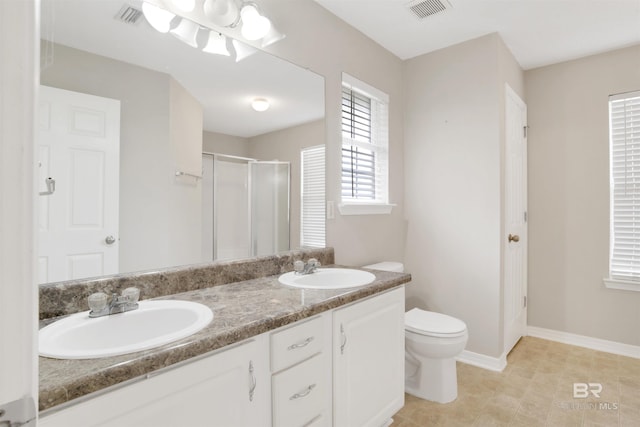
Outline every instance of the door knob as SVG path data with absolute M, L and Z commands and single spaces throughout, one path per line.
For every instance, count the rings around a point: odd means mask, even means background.
M 509 234 L 508 239 L 509 242 L 519 242 L 519 238 L 520 239 L 518 235 L 515 235 Z
M 110 235 L 105 238 L 105 242 L 109 245 L 113 244 L 116 240 L 113 236 Z

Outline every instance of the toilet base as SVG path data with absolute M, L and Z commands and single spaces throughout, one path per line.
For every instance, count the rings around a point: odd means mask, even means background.
M 405 391 L 410 394 L 419 398 L 440 403 L 449 403 L 453 401 L 457 398 L 457 375 L 455 358 L 437 359 L 432 359 L 424 358 L 415 374 L 405 379 Z

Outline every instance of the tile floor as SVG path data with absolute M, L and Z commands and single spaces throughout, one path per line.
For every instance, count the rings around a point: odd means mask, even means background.
M 458 426 L 545 426 L 554 427 L 577 426 L 617 426 L 640 427 L 640 360 L 563 344 L 526 336 L 516 346 L 508 356 L 508 366 L 503 372 L 497 373 L 458 362 L 458 400 L 448 404 L 440 404 L 425 401 L 406 394 L 405 407 L 396 414 L 392 427 Z M 573 398 L 574 383 L 598 383 L 603 386 L 598 398 L 590 394 L 589 398 Z M 578 387 L 578 397 L 583 392 Z

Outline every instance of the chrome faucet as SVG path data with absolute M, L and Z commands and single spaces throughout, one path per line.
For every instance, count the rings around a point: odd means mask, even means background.
M 92 294 L 88 297 L 89 308 L 90 307 L 89 317 L 94 318 L 135 310 L 139 307 L 138 302 L 140 292 L 139 288 L 131 287 L 123 290 L 121 295 L 113 293 L 110 301 L 107 303 L 108 299 L 107 294 L 100 292 Z
M 310 258 L 307 263 L 300 260 L 294 262 L 294 270 L 297 274 L 302 275 L 311 274 L 315 272 L 317 268 L 321 266 L 321 264 L 318 260 L 314 258 Z

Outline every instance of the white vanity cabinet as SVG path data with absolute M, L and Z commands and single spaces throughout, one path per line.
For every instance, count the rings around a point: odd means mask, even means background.
M 331 416 L 331 393 L 332 389 L 331 378 L 331 312 L 323 314 L 271 333 L 272 401 L 273 426 L 281 427 L 324 426 L 328 427 L 332 425 Z
M 270 373 L 267 361 L 268 340 L 262 335 L 245 343 L 204 358 L 133 383 L 41 418 L 38 425 L 42 427 L 99 426 L 130 427 L 209 426 L 244 426 L 251 427 L 268 425 L 270 417 Z
M 247 341 L 158 372 L 149 374 L 147 378 L 134 380 L 66 408 L 44 415 L 39 422 L 40 427 L 175 427 L 239 427 L 243 426 L 258 427 L 378 427 L 383 425 L 404 405 L 404 286 L 394 289 L 259 335 Z
M 333 312 L 333 337 L 334 427 L 369 426 L 383 426 L 404 404 L 404 286 L 365 300 L 357 302 Z

